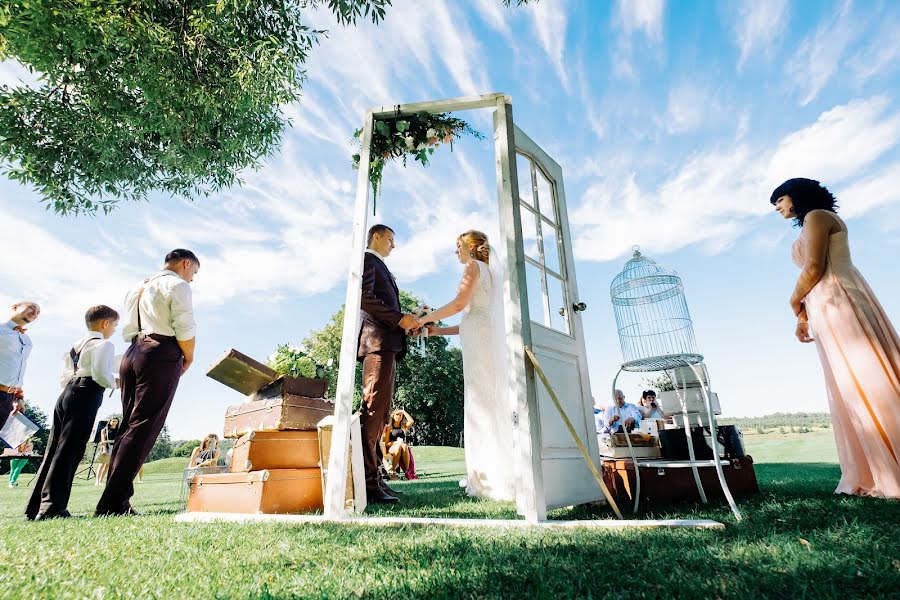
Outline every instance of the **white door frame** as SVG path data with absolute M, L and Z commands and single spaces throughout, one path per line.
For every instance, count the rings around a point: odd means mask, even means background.
M 524 348 L 531 345 L 531 329 L 528 309 L 524 262 L 524 250 L 518 199 L 515 153 L 517 127 L 513 124 L 511 98 L 501 93 L 376 108 L 366 112 L 361 139 L 361 147 L 353 225 L 350 265 L 348 274 L 339 372 L 335 402 L 335 421 L 328 469 L 330 473 L 346 472 L 352 406 L 354 393 L 360 316 L 361 284 L 368 216 L 370 211 L 369 152 L 372 130 L 376 119 L 424 111 L 435 113 L 494 107 L 494 131 L 498 197 L 502 242 L 497 247 L 501 263 L 506 266 L 504 286 L 506 333 L 508 348 L 509 389 L 517 401 L 517 412 L 514 416 L 516 449 L 524 506 L 519 506 L 527 521 L 535 523 L 546 519 L 541 453 L 541 433 L 536 396 L 535 374 L 524 353 Z M 346 477 L 329 477 L 324 500 L 326 518 L 342 518 L 346 517 L 344 505 Z

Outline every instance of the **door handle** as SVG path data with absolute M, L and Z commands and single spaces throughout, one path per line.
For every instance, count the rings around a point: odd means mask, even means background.
M 580 312 L 585 311 L 587 307 L 586 303 L 582 302 L 577 302 L 579 303 L 573 303 L 573 310 L 576 312 Z

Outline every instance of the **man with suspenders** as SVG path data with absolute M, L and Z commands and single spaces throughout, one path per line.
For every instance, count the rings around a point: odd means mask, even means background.
M 119 319 L 118 313 L 107 305 L 90 307 L 84 316 L 88 331 L 64 356 L 64 368 L 61 382 L 63 389 L 54 409 L 52 426 L 43 461 L 37 474 L 25 514 L 27 519 L 42 520 L 71 517 L 67 507 L 75 474 L 85 451 L 105 389 L 117 387 L 114 345 L 108 340 L 115 330 Z
M 165 422 L 180 378 L 193 361 L 196 329 L 193 314 L 190 284 L 200 267 L 199 259 L 190 250 L 175 249 L 166 256 L 164 270 L 147 279 L 128 293 L 125 302 L 126 319 L 122 336 L 130 345 L 121 363 L 120 374 L 123 409 L 122 423 L 111 453 L 106 485 L 95 511 L 97 516 L 138 514 L 129 504 L 134 492 L 133 481 L 152 448 Z

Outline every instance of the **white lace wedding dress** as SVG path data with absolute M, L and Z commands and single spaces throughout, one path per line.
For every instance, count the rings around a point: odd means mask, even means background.
M 494 295 L 493 282 L 494 275 L 486 264 L 477 260 L 480 274 L 476 289 L 461 319 L 459 330 L 463 361 L 465 393 L 464 404 L 464 443 L 467 472 L 466 489 L 467 495 L 502 500 L 515 500 L 515 468 L 513 456 L 513 410 L 507 389 L 504 364 L 505 328 L 498 294 Z

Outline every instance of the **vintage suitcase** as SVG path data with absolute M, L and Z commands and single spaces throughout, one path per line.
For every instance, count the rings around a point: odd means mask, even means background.
M 352 415 L 350 426 L 350 442 L 345 500 L 345 509 L 358 513 L 362 513 L 368 504 L 365 489 L 365 475 L 362 454 L 362 440 L 359 413 Z M 328 462 L 331 450 L 332 434 L 334 423 L 334 416 L 329 416 L 322 420 L 318 426 L 320 465 L 322 472 L 322 488 L 324 497 L 328 471 Z
M 228 473 L 193 476 L 187 504 L 187 512 L 214 512 L 254 514 L 258 513 L 271 514 L 299 513 L 321 510 L 323 506 L 322 498 L 321 475 L 319 468 L 266 470 L 245 473 Z
M 647 466 L 639 464 L 641 479 L 641 502 L 660 503 L 686 501 L 699 501 L 699 494 L 690 467 L 685 463 L 680 466 L 660 468 L 655 466 Z M 633 495 L 636 485 L 633 462 L 629 459 L 603 460 L 603 479 L 610 491 L 616 498 L 633 500 Z M 734 494 L 757 493 L 759 489 L 751 456 L 746 456 L 729 461 L 722 460 L 723 471 L 730 490 Z M 724 497 L 714 466 L 700 466 L 699 470 L 702 484 L 708 498 L 720 498 Z
M 207 371 L 208 376 L 245 395 L 258 395 L 252 400 L 259 400 L 296 395 L 314 398 L 325 398 L 328 381 L 323 379 L 283 376 L 267 366 L 232 348 Z
M 292 430 L 303 431 L 316 430 L 318 423 L 325 417 L 333 414 L 334 404 L 323 399 L 289 395 L 285 398 L 255 401 L 228 407 L 225 415 L 224 438 L 236 438 L 253 431 L 283 431 Z
M 259 389 L 251 395 L 251 400 L 263 400 L 281 398 L 286 398 L 293 395 L 314 398 L 325 398 L 327 391 L 328 381 L 324 379 L 317 379 L 301 377 L 281 376 Z
M 317 431 L 274 431 L 270 432 L 254 431 L 241 436 L 234 444 L 230 472 L 247 472 L 260 470 L 318 468 L 319 464 L 319 447 Z

